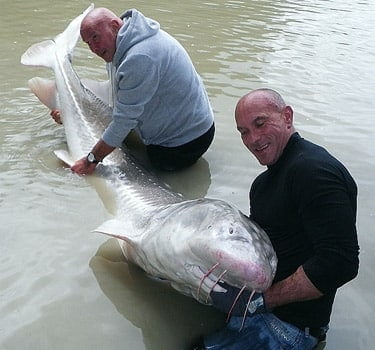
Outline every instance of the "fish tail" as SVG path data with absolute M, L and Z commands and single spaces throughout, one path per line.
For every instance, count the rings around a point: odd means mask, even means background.
M 75 18 L 62 33 L 58 35 L 52 40 L 47 40 L 33 45 L 21 56 L 21 63 L 25 65 L 36 66 L 41 66 L 51 68 L 53 69 L 56 61 L 57 53 L 58 51 L 59 55 L 65 54 L 71 56 L 75 46 L 80 36 L 80 26 L 83 19 L 86 15 L 89 12 L 95 7 L 92 3 L 83 13 Z
M 21 59 L 21 63 L 25 65 L 36 66 L 41 66 L 46 67 L 53 68 L 55 55 L 56 55 L 56 43 L 52 40 L 47 40 L 33 45 L 22 55 Z

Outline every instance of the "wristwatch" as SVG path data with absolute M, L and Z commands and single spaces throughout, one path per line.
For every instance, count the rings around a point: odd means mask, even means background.
M 86 158 L 89 163 L 91 163 L 98 164 L 99 162 L 99 160 L 97 160 L 94 154 L 95 153 L 89 152 Z

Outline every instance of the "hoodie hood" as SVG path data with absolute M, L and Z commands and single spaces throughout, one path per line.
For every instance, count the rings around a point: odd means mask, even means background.
M 132 9 L 125 12 L 125 13 L 119 17 L 122 18 L 124 22 L 123 26 L 119 30 L 116 41 L 116 51 L 114 57 L 113 62 L 117 62 L 121 61 L 121 59 L 130 48 L 140 42 L 148 38 L 157 34 L 160 29 L 160 24 L 156 21 L 152 19 L 145 17 L 142 13 L 135 9 Z

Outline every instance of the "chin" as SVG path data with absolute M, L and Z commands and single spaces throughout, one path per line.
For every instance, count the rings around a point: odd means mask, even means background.
M 271 161 L 266 159 L 259 159 L 258 157 L 258 161 L 261 165 L 266 166 L 272 165 L 274 162 Z

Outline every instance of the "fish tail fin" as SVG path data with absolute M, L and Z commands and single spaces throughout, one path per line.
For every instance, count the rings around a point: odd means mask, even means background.
M 33 45 L 23 54 L 21 58 L 21 62 L 23 65 L 38 66 L 42 66 L 52 68 L 54 63 L 55 51 L 55 42 L 52 40 L 46 40 L 39 43 Z
M 53 68 L 56 60 L 56 52 L 59 51 L 71 55 L 80 36 L 80 25 L 84 17 L 95 7 L 92 3 L 82 14 L 78 16 L 72 21 L 70 23 L 66 29 L 52 40 L 47 40 L 33 45 L 21 56 L 21 63 L 25 65 L 36 66 L 42 66 L 50 68 Z
M 94 4 L 91 4 L 84 12 L 71 21 L 67 28 L 61 33 L 56 36 L 54 40 L 58 49 L 71 55 L 75 47 L 77 42 L 80 37 L 80 29 L 81 23 L 84 18 L 90 11 L 94 9 Z

